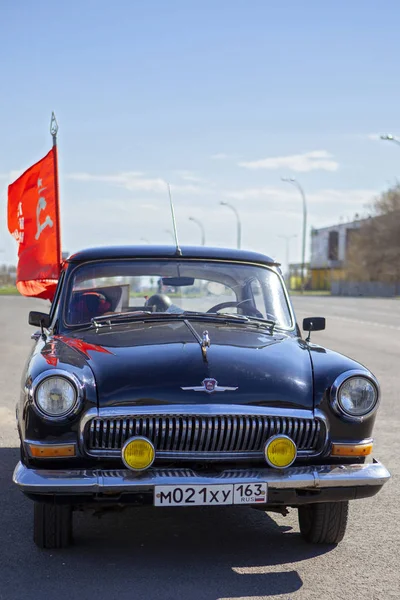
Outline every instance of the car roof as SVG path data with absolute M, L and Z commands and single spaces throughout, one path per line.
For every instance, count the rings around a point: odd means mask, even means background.
M 155 258 L 159 259 L 170 258 L 196 258 L 229 260 L 258 263 L 265 264 L 271 266 L 279 266 L 279 263 L 270 257 L 260 253 L 244 250 L 195 246 L 185 246 L 181 247 L 181 255 L 177 253 L 176 246 L 146 245 L 138 245 L 136 246 L 114 246 L 96 247 L 80 251 L 68 257 L 65 262 L 73 263 L 97 260 L 138 258 Z

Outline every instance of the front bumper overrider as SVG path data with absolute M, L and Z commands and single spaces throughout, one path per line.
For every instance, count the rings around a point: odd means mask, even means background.
M 105 499 L 123 503 L 125 496 L 139 495 L 143 499 L 150 499 L 157 485 L 192 485 L 252 483 L 267 482 L 268 492 L 268 504 L 301 504 L 313 502 L 336 501 L 372 496 L 377 493 L 390 477 L 389 471 L 378 461 L 374 459 L 372 463 L 364 464 L 308 466 L 292 467 L 280 471 L 265 467 L 247 469 L 233 468 L 211 473 L 204 473 L 189 469 L 152 468 L 137 474 L 127 469 L 106 470 L 102 469 L 62 469 L 54 470 L 30 468 L 19 462 L 14 470 L 13 481 L 27 495 L 55 497 L 87 496 L 95 501 Z

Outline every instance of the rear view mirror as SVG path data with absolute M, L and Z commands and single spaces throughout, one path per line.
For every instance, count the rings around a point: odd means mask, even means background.
M 30 311 L 29 316 L 29 324 L 34 326 L 48 328 L 50 324 L 50 316 L 46 313 L 44 313 L 36 311 Z
M 324 317 L 311 317 L 303 319 L 303 331 L 309 332 L 314 331 L 320 331 L 325 330 L 326 326 L 326 321 Z
M 162 284 L 165 286 L 177 287 L 186 286 L 190 286 L 194 285 L 194 278 L 188 277 L 168 277 L 166 278 L 162 278 Z

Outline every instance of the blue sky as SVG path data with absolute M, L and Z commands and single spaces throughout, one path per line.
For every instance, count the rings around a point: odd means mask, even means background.
M 281 182 L 281 176 L 296 176 L 307 193 L 310 226 L 325 226 L 361 213 L 379 192 L 395 182 L 400 170 L 400 146 L 374 138 L 387 131 L 399 134 L 400 93 L 398 35 L 400 4 L 395 0 L 377 3 L 367 0 L 325 2 L 315 1 L 160 0 L 39 2 L 3 0 L 0 4 L 0 133 L 0 262 L 15 262 L 16 248 L 5 224 L 7 183 L 47 152 L 52 143 L 48 130 L 51 111 L 55 110 L 60 127 L 59 143 L 63 248 L 70 251 L 97 244 L 138 243 L 142 237 L 153 243 L 169 243 L 171 229 L 165 182 L 171 182 L 182 244 L 200 243 L 200 231 L 189 219 L 190 215 L 203 221 L 208 245 L 236 245 L 234 213 L 219 204 L 220 200 L 234 203 L 242 218 L 243 247 L 255 249 L 284 260 L 285 243 L 280 234 L 299 236 L 292 241 L 290 260 L 301 260 L 301 201 L 294 187 Z

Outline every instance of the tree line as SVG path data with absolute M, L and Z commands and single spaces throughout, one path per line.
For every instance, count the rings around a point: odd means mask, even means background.
M 384 192 L 374 201 L 369 218 L 360 221 L 359 227 L 348 232 L 347 265 L 346 269 L 348 278 L 360 281 L 380 281 L 388 283 L 400 283 L 400 182 Z

